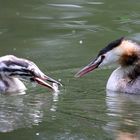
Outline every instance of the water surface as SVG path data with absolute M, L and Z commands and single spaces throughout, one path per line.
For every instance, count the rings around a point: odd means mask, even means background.
M 43 72 L 56 79 L 61 79 L 64 86 L 60 91 L 60 93 L 54 93 L 43 87 L 37 86 L 35 87 L 30 84 L 27 84 L 28 89 L 25 95 L 21 95 L 7 96 L 1 95 L 0 100 L 0 139 L 5 140 L 13 140 L 17 139 L 24 140 L 47 140 L 99 140 L 140 139 L 140 111 L 139 107 L 140 103 L 140 96 L 106 92 L 105 86 L 108 78 L 113 69 L 107 68 L 93 72 L 81 79 L 75 79 L 74 75 L 78 70 L 89 62 L 96 55 L 98 51 L 111 41 L 124 36 L 139 41 L 140 39 L 139 28 L 140 20 L 140 14 L 139 10 L 140 2 L 137 0 L 118 1 L 104 0 L 97 1 L 91 0 L 72 0 L 68 1 L 60 0 L 29 0 L 20 1 L 16 0 L 12 1 L 9 0 L 5 1 L 1 0 L 0 9 L 0 55 L 13 54 L 19 57 L 23 57 L 32 60 L 40 67 Z

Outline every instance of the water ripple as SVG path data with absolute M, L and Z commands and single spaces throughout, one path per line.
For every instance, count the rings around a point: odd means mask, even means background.
M 9 132 L 14 130 L 18 128 L 30 127 L 33 125 L 38 125 L 42 120 L 44 116 L 44 109 L 49 111 L 49 108 L 51 108 L 51 102 L 50 97 L 45 95 L 46 94 L 35 94 L 37 95 L 27 94 L 29 95 L 9 96 L 1 96 L 0 99 L 0 132 Z
M 95 5 L 101 5 L 105 3 L 103 2 L 87 2 L 88 4 Z
M 49 6 L 60 7 L 73 8 L 81 8 L 83 7 L 79 5 L 69 4 L 48 4 Z

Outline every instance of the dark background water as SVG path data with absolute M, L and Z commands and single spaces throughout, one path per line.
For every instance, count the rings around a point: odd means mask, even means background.
M 109 76 L 113 69 L 106 68 L 102 70 L 98 70 L 80 79 L 75 79 L 74 74 L 82 67 L 88 63 L 96 55 L 98 51 L 111 41 L 123 36 L 138 41 L 140 40 L 139 26 L 140 24 L 140 4 L 139 0 L 129 0 L 121 1 L 103 0 L 99 1 L 89 0 L 72 0 L 68 1 L 62 0 L 26 0 L 22 1 L 18 0 L 0 0 L 0 55 L 13 54 L 19 57 L 23 57 L 34 61 L 40 68 L 43 72 L 56 79 L 60 79 L 64 85 L 59 94 L 51 92 L 45 88 L 38 86 L 35 87 L 30 84 L 27 85 L 28 90 L 26 95 L 8 96 L 1 95 L 0 102 L 0 140 L 14 140 L 18 139 L 23 140 L 27 139 L 30 140 L 115 140 L 140 139 L 140 111 L 139 107 L 140 103 L 140 96 L 123 94 L 107 93 L 105 89 L 106 83 Z

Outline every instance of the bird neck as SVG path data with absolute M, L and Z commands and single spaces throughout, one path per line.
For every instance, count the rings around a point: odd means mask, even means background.
M 110 74 L 113 75 L 115 77 L 117 77 L 117 79 L 127 79 L 131 81 L 136 79 L 140 74 L 139 69 L 140 69 L 139 65 L 134 65 L 127 67 L 123 67 L 121 66 L 112 72 L 114 73 Z
M 106 87 L 108 90 L 120 92 L 135 93 L 140 92 L 139 84 L 140 82 L 139 71 L 135 68 L 137 67 L 126 68 L 120 67 L 118 68 L 112 72 L 112 73 L 108 80 Z
M 0 92 L 5 92 L 9 93 L 10 91 L 10 93 L 14 92 L 15 93 L 16 92 L 17 93 L 25 91 L 26 89 L 25 85 L 17 78 L 7 76 L 3 75 L 0 75 Z

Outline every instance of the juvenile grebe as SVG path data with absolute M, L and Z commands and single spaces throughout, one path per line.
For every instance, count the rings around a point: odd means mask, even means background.
M 45 81 L 45 80 L 51 82 L 51 83 L 55 83 L 59 85 L 61 85 L 61 83 L 47 76 L 42 72 L 41 71 L 34 63 L 28 60 L 20 58 L 16 58 L 18 57 L 11 55 L 8 55 L 0 57 L 0 92 L 4 93 L 8 92 L 22 92 L 26 90 L 26 88 L 24 84 L 23 84 L 21 80 L 27 80 L 31 82 L 35 82 L 39 84 L 47 87 L 53 90 L 55 90 L 54 87 L 46 82 Z
M 81 70 L 74 76 L 76 77 L 80 77 L 93 70 L 97 68 L 101 68 L 104 66 L 114 64 L 118 64 L 119 66 L 116 70 L 115 69 L 109 78 L 109 79 L 106 86 L 107 89 L 113 91 L 129 93 L 139 93 L 140 95 L 140 46 L 136 43 L 130 40 L 127 40 L 123 38 L 121 38 L 119 39 L 114 41 L 109 44 L 103 49 L 100 51 L 99 52 L 96 58 L 89 64 Z

